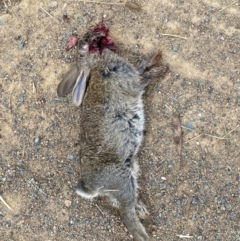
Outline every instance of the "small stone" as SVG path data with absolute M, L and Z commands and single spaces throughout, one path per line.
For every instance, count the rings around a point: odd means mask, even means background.
M 220 201 L 221 204 L 225 204 L 225 202 L 226 202 L 224 198 L 221 198 Z
M 240 174 L 237 174 L 236 179 L 236 181 L 240 183 Z
M 209 17 L 208 19 L 207 17 L 204 21 L 205 23 L 209 23 L 210 21 Z
M 19 172 L 22 177 L 24 174 L 24 170 L 20 170 Z
M 22 95 L 19 99 L 19 103 L 22 104 L 24 101 L 24 97 Z
M 159 183 L 161 189 L 165 189 L 166 187 L 166 185 L 164 181 L 163 181 Z
M 158 218 L 157 216 L 157 221 L 160 222 L 164 220 L 164 217 L 159 216 Z
M 112 228 L 111 225 L 108 225 L 107 228 L 109 230 Z
M 240 97 L 237 98 L 237 102 L 240 106 Z
M 18 47 L 19 50 L 22 50 L 24 47 L 25 43 L 20 43 Z
M 16 41 L 21 39 L 21 35 L 18 35 L 14 37 L 14 41 L 15 39 Z
M 176 201 L 177 205 L 182 205 L 182 201 L 183 200 L 179 199 Z
M 70 225 L 74 225 L 75 221 L 76 223 L 76 218 L 71 218 L 69 222 Z
M 57 1 L 53 1 L 49 3 L 48 6 L 50 8 L 56 8 L 58 5 Z
M 65 205 L 68 207 L 70 207 L 72 203 L 71 200 L 65 200 Z
M 200 200 L 199 200 L 198 196 L 193 196 L 192 199 L 192 204 L 194 205 L 198 204 Z
M 220 38 L 223 42 L 225 39 L 222 35 Z
M 187 132 L 192 132 L 194 130 L 194 126 L 190 123 L 186 123 L 182 125 L 187 128 L 187 130 L 186 128 Z
M 37 137 L 34 139 L 34 142 L 37 146 L 40 142 L 40 139 L 41 138 Z
M 223 84 L 222 86 L 221 84 L 221 88 L 224 90 L 228 89 L 229 86 L 227 84 Z
M 178 47 L 177 46 L 173 46 L 172 49 L 175 53 L 176 52 L 178 51 Z
M 221 233 L 221 229 L 219 227 L 217 230 L 218 233 Z
M 79 19 L 79 23 L 83 24 L 84 22 L 84 20 L 81 16 Z
M 194 214 L 192 217 L 192 221 L 195 221 L 196 220 L 196 216 Z
M 26 93 L 26 90 L 23 89 L 21 92 L 23 95 Z
M 0 26 L 4 25 L 3 24 L 3 23 L 0 19 Z
M 240 29 L 240 23 L 238 23 L 235 27 L 236 29 Z
M 72 160 L 76 159 L 75 158 L 75 156 L 73 155 L 69 155 L 69 159 Z
M 207 190 L 209 189 L 209 186 L 208 185 L 204 185 L 204 189 Z

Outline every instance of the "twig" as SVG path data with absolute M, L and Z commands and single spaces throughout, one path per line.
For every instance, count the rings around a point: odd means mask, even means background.
M 169 107 L 166 103 L 165 106 L 169 111 L 172 111 L 172 107 Z
M 234 2 L 225 7 L 219 11 L 217 12 L 219 13 L 223 11 L 229 7 L 239 2 L 237 1 Z
M 215 136 L 210 134 L 204 133 L 201 134 L 212 137 L 217 139 L 224 140 L 222 139 L 227 139 L 227 138 Z
M 103 190 L 106 192 L 118 192 L 120 190 L 108 189 Z
M 117 3 L 103 2 L 99 1 L 101 2 L 97 1 L 85 0 L 78 0 L 73 2 L 76 2 L 93 3 L 105 4 L 110 5 L 117 5 L 124 6 L 127 4 L 125 3 Z
M 105 214 L 103 212 L 97 204 L 95 204 L 95 205 L 101 213 L 103 215 Z
M 13 210 L 5 201 L 2 197 L 1 195 L 0 198 L 0 199 L 5 206 L 12 211 Z
M 121 3 L 115 3 L 100 1 L 84 0 L 76 0 L 78 1 L 74 1 L 72 2 L 77 2 L 92 3 L 100 4 L 115 5 L 127 7 L 129 9 L 133 11 L 140 11 L 141 9 L 141 5 L 138 5 L 140 4 L 134 2 L 128 1 Z
M 39 7 L 49 16 L 53 19 L 55 18 L 41 6 Z
M 202 135 L 204 135 L 212 137 L 218 139 L 223 140 L 227 139 L 228 141 L 229 139 L 227 136 L 239 127 L 240 125 L 237 125 L 237 126 L 223 136 L 221 137 L 215 136 L 210 134 L 204 133 L 202 133 L 191 139 L 185 142 L 184 143 L 184 144 L 189 142 L 201 136 Z M 186 129 L 193 130 L 193 129 L 188 128 L 184 126 L 181 126 Z
M 193 238 L 193 236 L 189 236 L 189 234 L 185 235 L 176 235 L 180 238 Z
M 225 135 L 222 137 L 224 138 L 238 128 L 240 125 L 237 125 L 237 126 Z
M 201 136 L 202 135 L 204 134 L 200 134 L 195 137 L 183 143 L 185 144 Z
M 6 3 L 5 2 L 4 0 L 3 2 L 4 4 L 7 9 L 8 9 L 8 7 Z
M 186 40 L 188 38 L 184 37 L 183 37 L 179 35 L 165 34 L 161 33 L 162 36 L 166 36 L 171 37 L 178 38 Z

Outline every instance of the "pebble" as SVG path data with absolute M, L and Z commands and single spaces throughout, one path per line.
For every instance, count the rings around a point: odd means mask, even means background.
M 182 205 L 182 201 L 183 200 L 179 199 L 176 201 L 177 205 Z
M 41 138 L 37 137 L 34 139 L 34 142 L 37 146 L 40 142 L 40 139 Z
M 194 214 L 192 217 L 192 221 L 195 221 L 196 220 L 196 216 Z
M 240 97 L 238 97 L 237 102 L 240 106 Z
M 198 204 L 200 200 L 199 200 L 198 196 L 193 196 L 192 201 L 193 206 L 194 205 Z
M 81 17 L 80 16 L 79 21 L 82 25 L 84 23 L 84 19 Z
M 22 50 L 24 47 L 25 43 L 20 43 L 18 47 L 19 50 Z
M 194 126 L 190 123 L 186 123 L 182 125 L 187 128 L 187 130 L 186 128 L 187 132 L 192 132 L 194 130 Z
M 53 1 L 49 3 L 48 6 L 50 8 L 56 8 L 58 5 L 57 1 Z
M 108 225 L 107 228 L 109 230 L 112 228 L 111 225 Z
M 176 52 L 178 51 L 178 47 L 177 46 L 173 46 L 172 49 L 175 53 Z
M 225 39 L 222 35 L 220 38 L 223 42 Z
M 0 19 L 0 26 L 4 25 L 3 24 L 3 23 Z
M 73 155 L 69 155 L 69 159 L 72 160 L 76 159 L 75 158 L 75 156 Z
M 164 217 L 159 216 L 158 218 L 157 216 L 157 221 L 160 222 L 164 220 Z
M 14 37 L 14 41 L 15 39 L 16 41 L 21 39 L 21 35 L 18 35 Z
M 228 89 L 229 86 L 227 84 L 223 84 L 222 86 L 221 84 L 221 88 L 224 90 Z
M 204 21 L 205 23 L 209 23 L 210 21 L 209 17 L 208 19 L 207 17 Z
M 64 202 L 67 207 L 71 206 L 72 203 L 71 200 L 65 200 L 65 202 Z
M 207 190 L 209 189 L 209 186 L 208 185 L 204 185 L 204 189 Z
M 237 174 L 236 179 L 237 182 L 240 182 L 240 174 Z
M 24 97 L 22 95 L 19 99 L 19 103 L 22 104 L 24 101 Z
M 24 174 L 24 170 L 20 170 L 19 172 L 22 177 Z
M 235 27 L 236 29 L 240 29 L 240 23 L 238 23 Z
M 70 225 L 72 225 L 76 222 L 76 218 L 71 218 L 69 222 Z

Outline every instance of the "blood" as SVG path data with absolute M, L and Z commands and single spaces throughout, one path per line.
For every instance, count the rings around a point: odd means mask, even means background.
M 113 40 L 109 35 L 109 28 L 107 24 L 102 21 L 101 23 L 100 23 L 92 30 L 90 39 L 89 48 L 89 52 L 93 53 L 98 52 L 101 54 L 103 50 L 107 48 L 113 51 L 115 51 L 114 41 Z

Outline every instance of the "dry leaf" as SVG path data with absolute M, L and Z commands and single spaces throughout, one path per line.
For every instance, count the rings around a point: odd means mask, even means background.
M 179 114 L 174 114 L 173 117 L 172 121 L 173 123 L 173 138 L 174 142 L 177 146 L 177 152 L 179 157 L 180 165 L 184 164 L 183 163 L 182 156 L 182 131 L 181 127 L 180 118 Z

